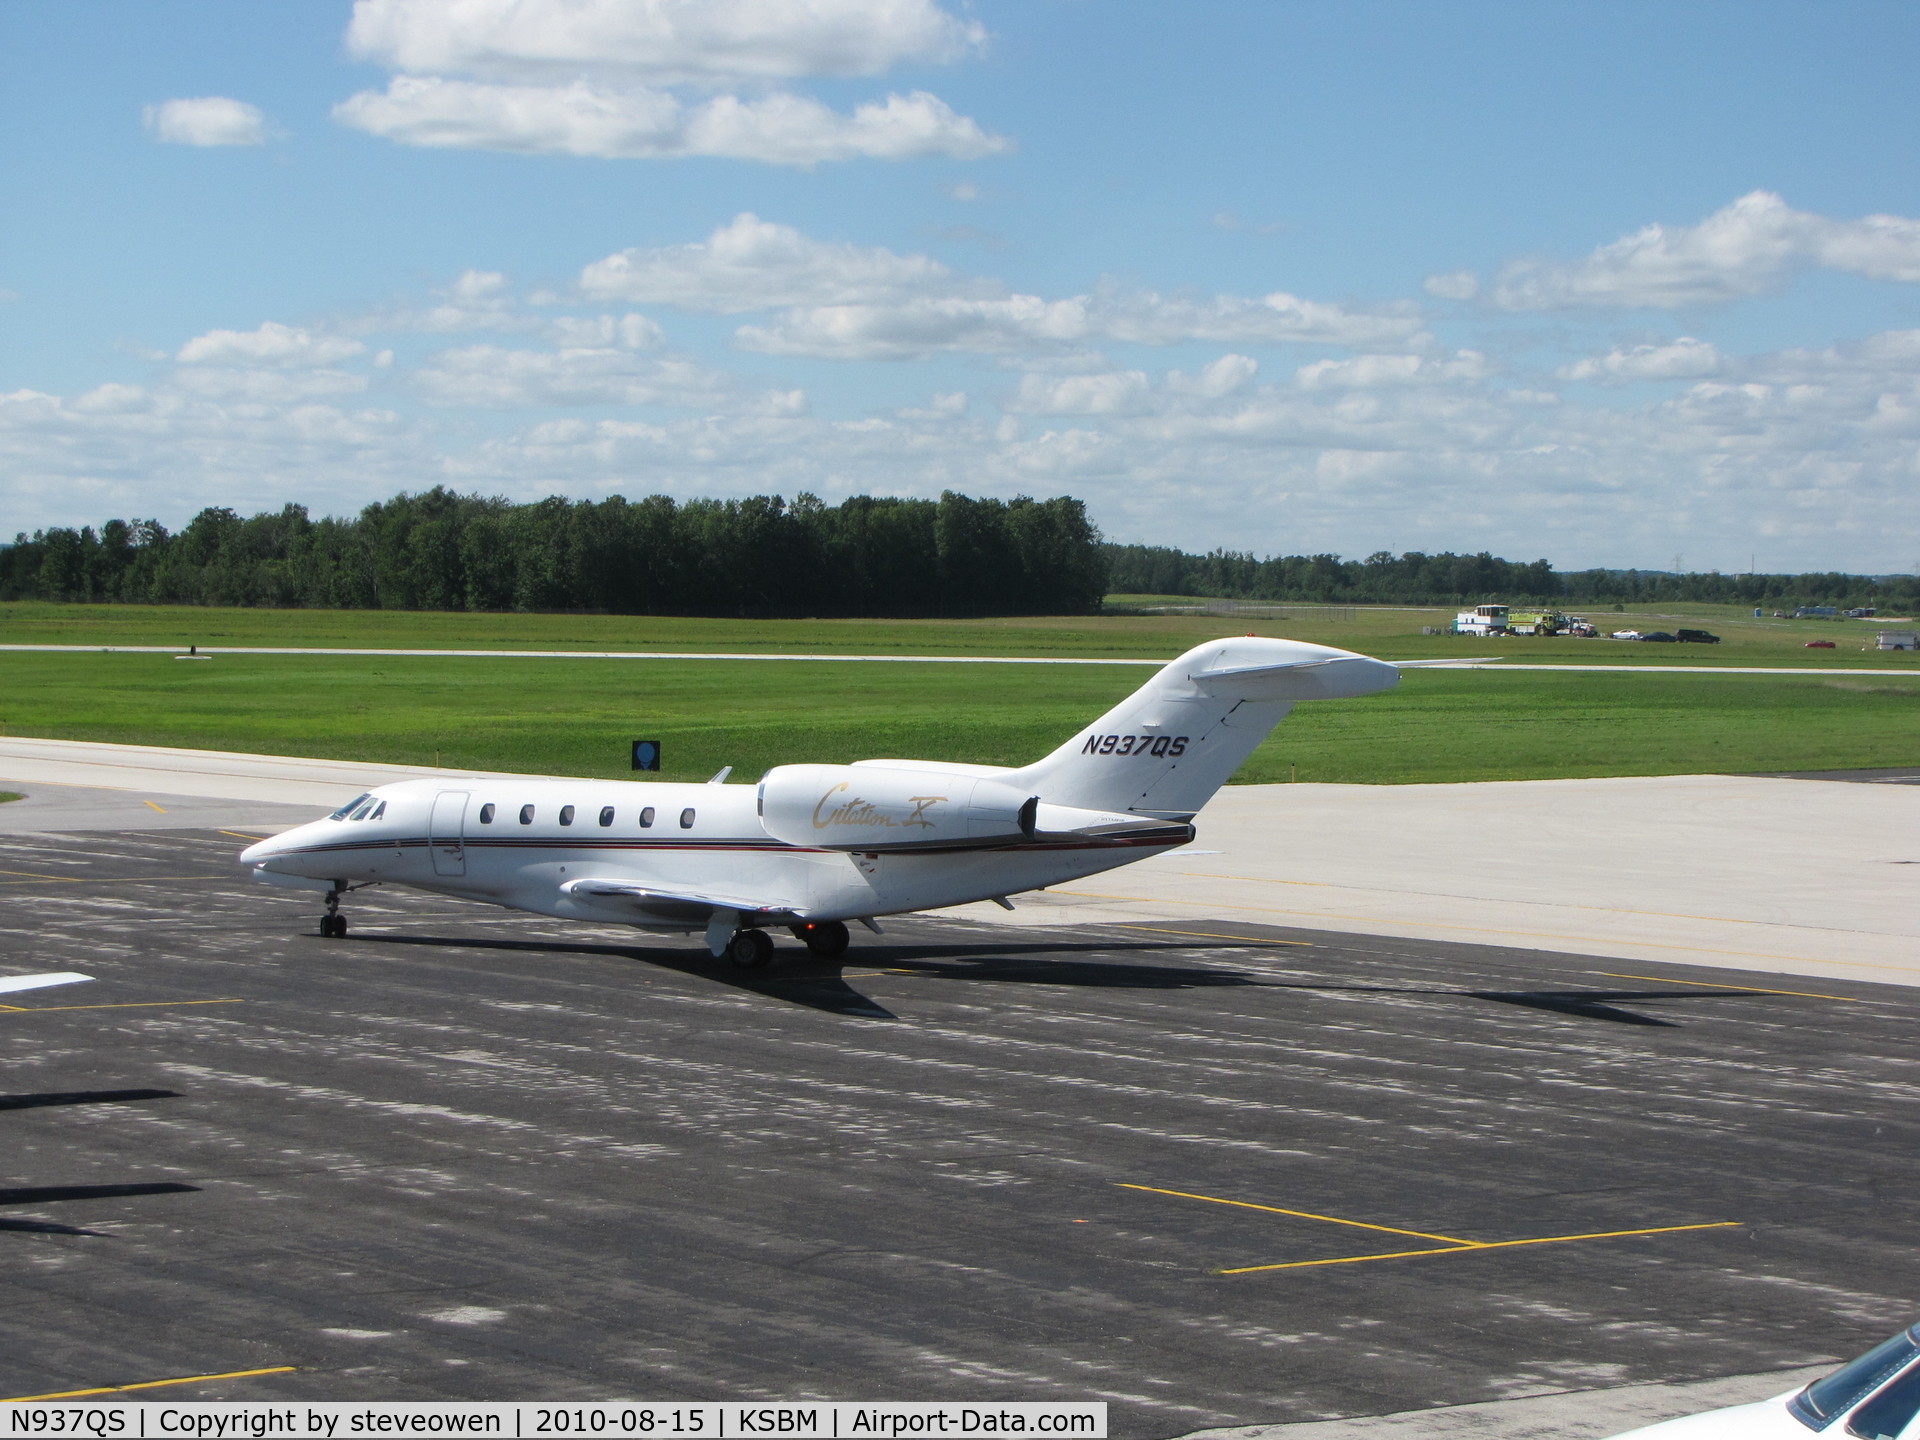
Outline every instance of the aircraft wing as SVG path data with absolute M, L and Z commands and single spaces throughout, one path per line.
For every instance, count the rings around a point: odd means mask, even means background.
M 684 914 L 690 911 L 735 911 L 748 916 L 777 914 L 798 915 L 801 909 L 794 901 L 765 895 L 750 896 L 742 892 L 730 892 L 720 888 L 670 889 L 625 880 L 585 878 L 566 882 L 560 887 L 562 894 L 587 899 L 626 901 L 638 909 L 655 911 L 665 914 Z
M 55 972 L 31 975 L 0 977 L 0 993 L 13 993 L 73 983 L 91 981 L 93 977 L 75 972 Z

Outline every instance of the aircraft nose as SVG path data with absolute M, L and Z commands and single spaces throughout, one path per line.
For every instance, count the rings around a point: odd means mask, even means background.
M 238 857 L 243 864 L 252 865 L 261 863 L 283 852 L 279 837 L 271 837 L 245 848 Z

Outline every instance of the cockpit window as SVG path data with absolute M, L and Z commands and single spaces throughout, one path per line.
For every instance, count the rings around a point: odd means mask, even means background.
M 600 810 L 598 820 L 599 825 L 604 828 L 613 825 L 615 818 L 615 808 L 607 805 Z
M 386 809 L 386 803 L 383 799 L 375 807 L 367 817 L 370 820 L 377 820 L 383 817 Z
M 337 821 L 344 820 L 358 807 L 364 802 L 371 798 L 370 793 L 363 793 L 344 805 L 326 818 Z
M 366 819 L 373 809 L 374 803 L 370 797 L 357 806 L 347 818 L 352 821 L 358 821 Z
M 559 813 L 559 823 L 563 826 L 570 826 L 573 822 L 576 808 L 570 804 L 562 807 Z
M 1847 1433 L 1865 1440 L 1896 1440 L 1920 1411 L 1920 1366 L 1915 1364 L 1857 1408 L 1847 1421 Z
M 491 802 L 482 805 L 478 814 L 479 824 L 490 825 L 493 821 L 496 810 L 495 804 Z
M 532 825 L 536 808 L 531 804 L 526 804 L 521 807 L 519 815 L 519 823 L 523 825 Z
M 1920 1325 L 1904 1331 L 1818 1381 L 1812 1383 L 1789 1402 L 1788 1409 L 1802 1423 L 1813 1429 L 1822 1429 L 1836 1416 L 1846 1410 L 1920 1355 Z

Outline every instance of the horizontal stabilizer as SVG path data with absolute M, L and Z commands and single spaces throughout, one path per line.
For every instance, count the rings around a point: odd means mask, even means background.
M 0 993 L 15 993 L 75 983 L 92 981 L 93 977 L 75 972 L 54 972 L 32 975 L 0 977 Z

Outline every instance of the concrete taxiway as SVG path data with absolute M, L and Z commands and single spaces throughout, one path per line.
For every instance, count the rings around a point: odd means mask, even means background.
M 1275 785 L 1227 787 L 1202 812 L 1195 847 L 1022 900 L 1012 916 L 989 904 L 962 908 L 956 917 L 993 924 L 1180 923 L 1202 914 L 1376 935 L 1473 942 L 1638 961 L 1717 965 L 1908 984 L 1920 982 L 1920 785 L 1709 775 L 1445 785 Z M 0 829 L 57 824 L 49 789 L 77 799 L 86 787 L 118 787 L 128 811 L 177 808 L 167 795 L 305 808 L 251 812 L 250 824 L 290 826 L 380 782 L 433 776 L 453 785 L 480 772 L 82 742 L 0 738 L 0 785 L 29 790 L 31 810 L 0 806 Z M 181 812 L 212 817 L 224 811 L 205 806 Z
M 99 978 L 0 1010 L 0 1398 L 253 1371 L 165 1390 L 172 1398 L 1107 1398 L 1120 1437 L 1470 1407 L 1531 1406 L 1527 1435 L 1593 1435 L 1594 1390 L 1754 1384 L 1858 1350 L 1911 1318 L 1920 1275 L 1911 1235 L 1919 997 L 1905 986 L 1603 961 L 1535 950 L 1253 924 L 1234 914 L 1013 930 L 938 919 L 902 921 L 826 968 L 787 945 L 773 972 L 748 980 L 682 945 L 380 889 L 352 897 L 353 939 L 316 939 L 312 897 L 256 886 L 235 873 L 237 837 L 214 830 L 103 830 L 0 836 L 0 969 L 81 971 Z

